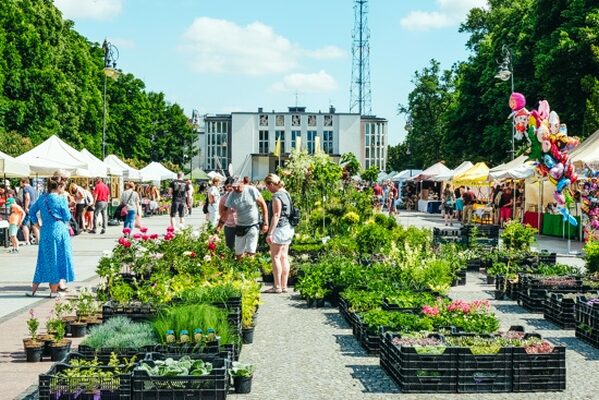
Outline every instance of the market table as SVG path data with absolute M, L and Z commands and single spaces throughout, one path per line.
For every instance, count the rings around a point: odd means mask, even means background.
M 435 213 L 440 213 L 440 207 L 442 202 L 439 200 L 419 200 L 418 203 L 418 211 L 428 213 L 434 214 Z
M 539 229 L 539 212 L 527 211 L 524 215 L 522 223 L 525 225 L 527 224 L 536 229 Z M 542 227 L 543 225 L 543 214 L 541 214 L 540 223 Z
M 575 239 L 579 237 L 580 217 L 574 217 L 578 222 L 578 226 L 574 227 L 568 223 L 564 224 L 563 217 L 561 214 L 552 214 L 544 213 L 542 219 L 543 220 L 542 227 L 542 234 L 544 235 L 560 237 L 567 237 L 568 229 L 568 225 L 570 225 L 569 229 L 570 234 L 570 238 Z

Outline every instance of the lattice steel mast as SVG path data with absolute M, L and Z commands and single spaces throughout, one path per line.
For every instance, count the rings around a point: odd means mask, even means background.
M 370 32 L 367 19 L 368 9 L 368 0 L 354 0 L 354 14 L 355 16 L 354 29 L 352 33 L 352 71 L 350 91 L 350 112 L 357 112 L 361 115 L 368 115 L 372 114 L 371 97 L 370 72 L 369 56 L 370 50 L 369 46 Z

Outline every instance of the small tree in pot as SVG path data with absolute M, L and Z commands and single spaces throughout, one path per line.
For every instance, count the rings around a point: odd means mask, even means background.
M 27 320 L 27 324 L 29 333 L 29 337 L 23 340 L 25 352 L 26 354 L 27 362 L 37 362 L 41 361 L 43 351 L 43 347 L 44 343 L 38 340 L 37 333 L 39 326 L 39 322 L 37 318 L 33 309 L 30 309 L 29 313 L 31 317 Z
M 233 378 L 235 393 L 243 394 L 252 392 L 251 391 L 252 378 L 255 371 L 255 365 L 251 364 L 247 364 L 239 362 L 233 362 L 232 367 L 229 371 Z

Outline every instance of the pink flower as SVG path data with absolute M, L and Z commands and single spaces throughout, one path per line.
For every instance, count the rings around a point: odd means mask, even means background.
M 124 237 L 120 237 L 118 240 L 118 243 L 122 245 L 123 245 L 126 240 Z
M 438 316 L 439 314 L 439 310 L 437 307 L 433 307 L 426 305 L 424 307 L 423 305 L 422 311 L 425 315 L 432 316 Z
M 137 240 L 141 239 L 141 234 L 137 233 L 133 235 L 133 238 Z
M 139 229 L 141 233 L 146 233 L 148 230 L 148 228 L 146 227 L 142 227 Z
M 465 314 L 467 314 L 470 312 L 471 308 L 469 303 L 465 301 L 461 300 L 454 300 L 447 308 L 447 310 L 451 312 L 455 311 L 459 311 Z
M 129 228 L 125 228 L 122 230 L 123 234 L 127 235 L 131 233 L 131 229 Z
M 146 234 L 144 234 L 141 236 L 142 240 L 146 241 L 150 239 L 150 236 Z
M 164 235 L 164 240 L 168 241 L 172 240 L 175 236 L 172 232 L 168 232 L 168 233 Z
M 157 234 L 151 234 L 150 236 L 150 240 L 151 239 L 153 240 L 158 239 L 159 235 Z
M 131 246 L 131 242 L 127 240 L 126 239 L 123 243 L 123 246 L 126 248 L 130 248 Z
M 31 317 L 31 318 L 35 318 L 35 314 L 34 309 L 30 309 L 29 312 L 29 313 Z
M 166 228 L 166 230 L 169 234 L 170 233 L 174 232 L 174 227 L 172 226 L 170 226 Z

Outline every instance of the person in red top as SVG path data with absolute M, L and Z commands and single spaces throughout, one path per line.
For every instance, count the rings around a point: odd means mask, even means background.
M 375 198 L 376 204 L 375 202 L 375 207 L 378 211 L 382 206 L 383 196 L 383 188 L 376 182 L 373 187 L 373 190 Z
M 93 193 L 95 208 L 93 222 L 93 228 L 89 233 L 96 233 L 96 229 L 98 222 L 98 215 L 102 212 L 102 229 L 100 233 L 104 234 L 106 230 L 108 216 L 107 211 L 108 202 L 110 198 L 110 190 L 106 184 L 104 183 L 102 178 L 96 178 L 95 185 Z

